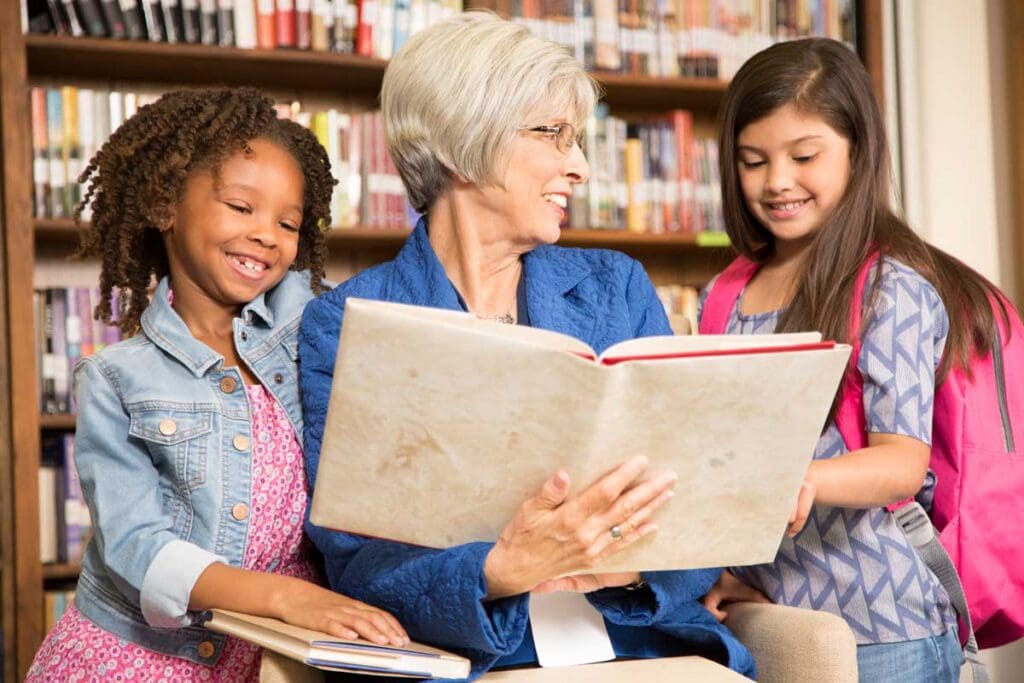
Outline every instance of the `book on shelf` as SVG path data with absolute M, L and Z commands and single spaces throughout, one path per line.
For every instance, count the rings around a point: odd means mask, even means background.
M 92 314 L 99 301 L 99 288 L 74 287 L 70 288 L 48 288 L 34 291 L 36 345 L 38 362 L 37 369 L 40 392 L 40 413 L 45 414 L 62 414 L 75 411 L 71 383 L 74 368 L 78 360 L 120 340 L 120 329 L 115 325 L 108 325 L 94 318 Z M 118 305 L 118 293 L 112 294 L 112 307 L 116 312 Z
M 427 678 L 461 679 L 469 676 L 470 664 L 466 658 L 414 642 L 404 647 L 384 646 L 360 639 L 350 640 L 288 624 L 276 619 L 247 615 L 226 610 L 214 609 L 204 626 L 212 630 L 234 636 L 256 644 L 266 649 L 323 670 L 375 675 Z
M 605 560 L 595 571 L 661 570 L 757 564 L 773 559 L 849 356 L 849 346 L 822 341 L 817 333 L 755 336 L 673 336 L 633 339 L 612 346 L 599 355 L 574 337 L 542 329 L 493 323 L 466 313 L 349 298 L 346 303 L 310 518 L 320 526 L 439 549 L 473 541 L 494 541 L 517 510 L 559 467 L 567 469 L 576 492 L 631 455 L 647 455 L 652 470 L 669 469 L 679 474 L 675 497 L 656 514 L 659 531 Z
M 39 488 L 39 509 L 40 561 L 44 563 L 79 563 L 83 557 L 86 544 L 91 533 L 91 520 L 74 463 L 74 434 L 44 431 L 41 442 L 38 482 Z

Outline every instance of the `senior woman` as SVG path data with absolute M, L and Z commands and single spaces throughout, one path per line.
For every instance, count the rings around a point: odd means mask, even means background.
M 345 299 L 350 296 L 467 311 L 483 318 L 562 331 L 582 339 L 599 352 L 616 342 L 639 336 L 672 333 L 647 275 L 636 261 L 613 251 L 555 248 L 573 186 L 588 180 L 589 168 L 575 137 L 595 104 L 594 82 L 562 47 L 532 35 L 524 28 L 484 13 L 466 13 L 416 34 L 392 60 L 383 79 L 382 99 L 389 149 L 415 208 L 424 215 L 394 260 L 372 268 L 309 304 L 300 327 L 300 379 L 304 405 L 307 471 L 314 486 Z M 701 653 L 749 675 L 754 671 L 752 657 L 698 602 L 719 576 L 716 570 L 586 575 L 595 558 L 614 553 L 655 529 L 648 517 L 669 498 L 674 477 L 662 472 L 636 485 L 644 468 L 643 458 L 631 458 L 588 488 L 570 496 L 571 483 L 564 472 L 555 473 L 505 527 L 497 543 L 472 543 L 439 551 L 355 536 L 307 524 L 308 533 L 322 553 L 332 588 L 394 613 L 414 639 L 464 653 L 472 660 L 474 678 L 491 668 L 536 664 L 537 656 L 529 624 L 529 595 L 532 590 L 585 592 L 592 607 L 601 612 L 617 657 L 657 657 Z M 497 458 L 530 456 L 512 452 L 493 455 Z

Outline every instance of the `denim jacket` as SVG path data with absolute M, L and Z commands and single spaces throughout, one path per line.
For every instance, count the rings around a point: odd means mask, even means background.
M 83 561 L 75 602 L 81 613 L 101 628 L 148 649 L 206 664 L 218 661 L 225 639 L 199 626 L 199 613 L 187 611 L 189 596 L 199 575 L 214 561 L 241 567 L 246 539 L 251 488 L 250 460 L 251 418 L 242 376 L 236 367 L 224 368 L 224 358 L 196 339 L 167 301 L 169 282 L 164 277 L 141 318 L 141 333 L 80 361 L 75 370 L 75 392 L 78 408 L 75 461 L 95 528 Z M 234 342 L 242 359 L 287 413 L 298 437 L 303 429 L 297 377 L 297 332 L 304 305 L 312 298 L 308 275 L 291 272 L 273 289 L 249 303 L 234 322 Z

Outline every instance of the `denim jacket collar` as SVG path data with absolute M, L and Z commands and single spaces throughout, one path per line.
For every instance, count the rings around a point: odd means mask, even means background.
M 143 313 L 141 319 L 142 331 L 154 344 L 179 361 L 198 379 L 211 369 L 223 363 L 223 356 L 196 339 L 183 321 L 167 300 L 170 287 L 169 278 L 165 276 L 160 281 L 149 304 Z M 262 293 L 242 308 L 241 317 L 245 322 L 261 321 L 266 329 L 274 329 L 280 311 L 275 310 L 281 305 L 290 306 L 292 289 L 296 286 L 308 288 L 308 278 L 290 271 L 280 283 L 268 292 Z
M 593 274 L 584 260 L 570 260 L 557 257 L 551 247 L 544 245 L 527 252 L 523 257 L 526 285 L 527 305 L 532 325 L 562 332 L 585 339 L 589 338 L 596 322 L 596 314 L 589 300 L 575 295 L 576 287 Z M 458 296 L 429 241 L 426 217 L 422 217 L 396 257 L 394 270 L 385 292 L 384 299 L 460 311 Z

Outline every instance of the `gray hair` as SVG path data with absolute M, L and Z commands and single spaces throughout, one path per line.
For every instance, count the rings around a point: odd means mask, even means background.
M 524 26 L 508 22 L 488 12 L 470 11 L 440 22 L 414 35 L 391 61 L 384 75 L 381 97 L 388 150 L 400 174 L 414 208 L 425 213 L 443 191 L 454 173 L 477 185 L 500 185 L 512 142 L 523 126 L 536 126 L 570 112 L 570 122 L 578 131 L 591 113 L 598 95 L 596 84 L 566 48 L 530 33 Z

